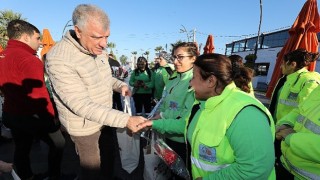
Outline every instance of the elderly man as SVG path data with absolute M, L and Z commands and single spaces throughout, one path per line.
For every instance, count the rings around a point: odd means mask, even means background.
M 133 133 L 138 130 L 138 124 L 145 121 L 146 119 L 138 116 L 134 117 L 120 111 L 112 109 L 112 90 L 119 92 L 124 96 L 130 96 L 131 92 L 125 83 L 112 77 L 107 55 L 104 50 L 107 46 L 107 40 L 110 34 L 109 24 L 110 24 L 107 14 L 101 9 L 95 6 L 86 4 L 81 4 L 76 7 L 73 13 L 72 18 L 74 26 L 74 30 L 68 31 L 62 40 L 53 47 L 47 55 L 47 64 L 46 68 L 53 86 L 53 93 L 59 114 L 59 118 L 62 124 L 70 135 L 75 145 L 80 158 L 81 174 L 81 179 L 99 179 L 100 169 L 100 156 L 99 139 L 101 134 L 101 130 L 105 125 L 115 127 L 128 127 Z

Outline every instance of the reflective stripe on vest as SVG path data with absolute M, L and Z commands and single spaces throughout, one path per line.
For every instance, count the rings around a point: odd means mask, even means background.
M 294 170 L 294 171 L 300 175 L 311 179 L 316 179 L 314 180 L 319 179 L 320 179 L 320 176 L 317 175 L 306 171 L 296 167 L 293 165 L 284 157 L 285 160 L 290 169 Z
M 279 103 L 282 104 L 289 106 L 296 107 L 298 107 L 298 103 L 293 101 L 286 100 L 282 99 L 280 99 Z
M 297 119 L 298 124 L 299 123 L 302 123 L 304 119 L 306 119 L 304 125 L 305 128 L 316 134 L 320 135 L 320 126 L 316 124 L 309 119 L 308 119 L 305 117 L 301 115 L 299 115 Z
M 231 164 L 219 165 L 213 165 L 204 163 L 195 158 L 196 157 L 191 156 L 191 160 L 192 164 L 194 164 L 196 167 L 205 171 L 213 171 L 211 172 L 216 171 L 227 167 Z

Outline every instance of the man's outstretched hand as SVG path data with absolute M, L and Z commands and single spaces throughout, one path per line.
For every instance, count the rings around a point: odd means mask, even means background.
M 127 128 L 133 132 L 131 133 L 135 133 L 140 132 L 138 131 L 142 129 L 138 126 L 141 124 L 145 122 L 146 120 L 147 122 L 147 119 L 141 116 L 131 116 L 128 121 L 127 124 Z

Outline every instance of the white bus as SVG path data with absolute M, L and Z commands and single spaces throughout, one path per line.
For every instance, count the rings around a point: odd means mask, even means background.
M 288 32 L 289 28 L 285 29 L 267 33 L 262 33 L 259 38 L 257 53 L 257 57 L 254 67 L 256 75 L 253 80 L 253 88 L 256 90 L 266 90 L 269 83 L 271 79 L 276 61 L 277 54 L 278 54 L 286 42 L 289 37 L 289 33 Z M 254 51 L 257 39 L 257 36 L 253 36 L 253 37 L 241 39 L 228 44 L 226 44 L 226 48 L 225 55 L 229 56 L 230 55 L 235 54 L 239 55 L 244 58 L 249 54 L 254 54 Z M 319 72 L 320 70 L 320 62 L 318 58 L 316 65 L 316 71 Z M 320 39 L 320 34 L 318 34 L 318 39 Z

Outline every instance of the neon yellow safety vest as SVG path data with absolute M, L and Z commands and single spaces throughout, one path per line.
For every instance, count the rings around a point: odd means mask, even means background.
M 213 107 L 210 112 L 201 112 L 197 125 L 192 136 L 191 152 L 192 174 L 193 178 L 204 177 L 213 172 L 227 167 L 235 161 L 234 153 L 226 136 L 226 132 L 238 113 L 246 106 L 253 105 L 260 109 L 269 117 L 271 129 L 274 138 L 275 127 L 272 116 L 264 105 L 262 104 L 256 99 L 248 94 L 238 90 L 234 84 L 234 82 L 226 87 L 221 95 L 213 101 L 212 98 L 210 104 Z M 204 151 L 200 147 L 214 147 L 216 155 L 211 162 L 202 160 L 200 151 Z M 268 179 L 275 179 L 275 172 L 273 170 Z
M 300 106 L 299 104 L 299 114 L 293 123 L 288 123 L 284 120 L 282 120 L 278 123 L 283 124 L 288 124 L 293 125 L 294 129 L 297 132 L 288 136 L 281 144 L 281 148 L 283 155 L 281 156 L 281 160 L 285 168 L 294 175 L 300 179 L 320 179 L 320 86 L 318 86 Z M 293 118 L 289 118 L 290 120 Z
M 306 99 L 313 89 L 317 87 L 320 81 L 320 77 L 319 73 L 315 72 L 309 72 L 307 69 L 303 68 L 287 76 L 287 79 L 283 86 L 279 96 L 276 113 L 276 121 L 280 119 L 286 115 L 293 109 L 298 107 L 299 103 Z

